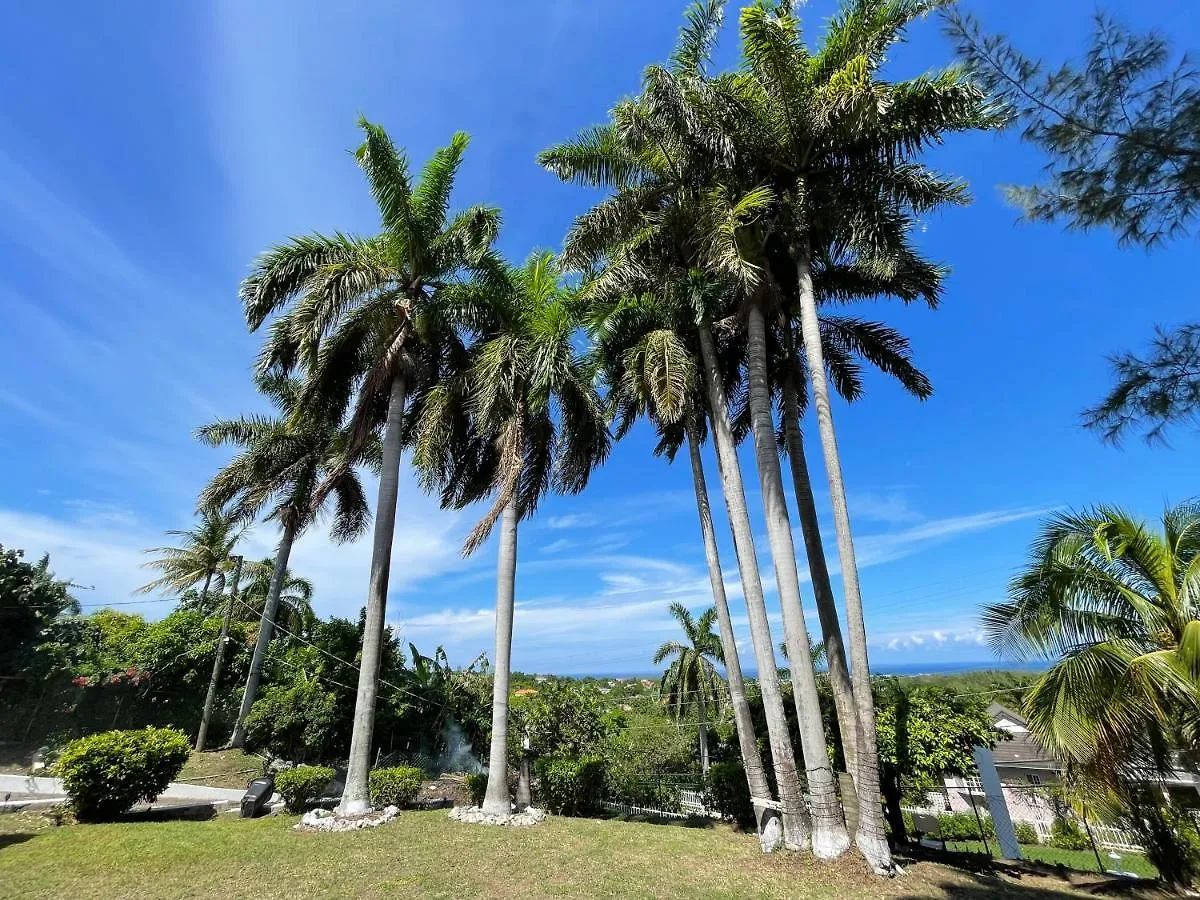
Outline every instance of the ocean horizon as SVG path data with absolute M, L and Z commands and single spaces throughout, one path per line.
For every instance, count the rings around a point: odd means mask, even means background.
M 1046 668 L 1046 662 L 1027 662 L 984 660 L 980 661 L 892 663 L 886 662 L 871 666 L 874 675 L 916 676 L 927 675 L 948 675 L 987 671 L 1036 672 Z M 569 678 L 642 678 L 659 679 L 662 672 L 648 671 L 631 673 L 614 671 L 594 672 L 538 673 Z M 748 679 L 757 677 L 757 668 L 743 667 L 743 673 Z

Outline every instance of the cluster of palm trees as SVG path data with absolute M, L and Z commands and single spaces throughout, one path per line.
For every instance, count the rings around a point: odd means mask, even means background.
M 499 524 L 492 741 L 485 811 L 507 813 L 507 712 L 518 528 L 548 491 L 575 493 L 639 418 L 658 430 L 660 452 L 671 458 L 687 444 L 739 743 L 752 795 L 761 809 L 781 809 L 785 845 L 829 859 L 850 846 L 822 726 L 779 453 L 788 456 L 842 739 L 859 796 L 858 846 L 878 872 L 893 868 L 884 835 L 865 624 L 832 415 L 831 392 L 853 401 L 863 395 L 863 364 L 874 365 L 921 399 L 931 392 L 903 336 L 886 325 L 833 311 L 841 304 L 886 297 L 937 304 L 945 271 L 919 254 L 912 238 L 920 217 L 965 200 L 965 185 L 918 162 L 919 153 L 951 132 L 994 127 L 999 120 L 982 93 L 953 68 L 898 82 L 883 81 L 879 70 L 910 22 L 944 4 L 941 0 L 847 0 L 815 50 L 806 47 L 790 0 L 759 0 L 741 11 L 742 61 L 734 72 L 708 71 L 724 10 L 721 0 L 704 0 L 690 9 L 670 63 L 647 68 L 639 94 L 616 105 L 608 121 L 540 154 L 541 164 L 564 180 L 604 189 L 608 195 L 575 221 L 560 256 L 535 252 L 522 266 L 509 265 L 496 250 L 500 211 L 476 205 L 451 214 L 449 198 L 469 140 L 459 133 L 414 175 L 404 154 L 379 125 L 360 120 L 364 138 L 355 155 L 380 211 L 377 235 L 315 234 L 291 239 L 262 255 L 240 289 L 247 323 L 268 333 L 258 363 L 258 386 L 278 407 L 279 415 L 215 423 L 200 432 L 208 442 L 241 448 L 205 491 L 201 503 L 246 518 L 265 513 L 282 531 L 242 712 L 253 702 L 295 539 L 333 501 L 333 537 L 350 540 L 366 529 L 370 511 L 356 469 L 378 472 L 379 487 L 353 734 L 341 814 L 364 812 L 400 469 L 406 451 L 421 484 L 453 509 L 484 501 L 487 508 L 463 550 L 474 552 Z M 767 724 L 774 796 L 751 721 L 711 517 L 700 447 L 711 435 L 733 538 Z M 810 814 L 790 740 L 737 444 L 751 435 L 799 722 Z M 800 424 L 810 402 L 815 412 L 833 508 L 847 629 L 844 639 L 818 523 Z

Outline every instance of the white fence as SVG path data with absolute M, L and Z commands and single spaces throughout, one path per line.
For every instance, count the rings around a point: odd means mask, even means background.
M 698 790 L 682 789 L 679 792 L 679 809 L 670 811 L 661 809 L 637 806 L 610 800 L 603 801 L 601 805 L 607 811 L 629 816 L 641 816 L 676 819 L 680 819 L 696 816 L 707 816 L 720 819 L 720 814 L 706 806 L 704 793 Z
M 1137 840 L 1135 835 L 1119 827 L 1088 822 L 1088 826 L 1097 847 L 1109 851 L 1143 853 L 1144 849 Z M 1045 822 L 1039 820 L 1025 823 L 1014 821 L 1014 825 L 1029 824 L 1035 829 L 1040 843 L 1048 844 L 1051 838 L 1051 825 Z M 925 809 L 903 806 L 902 810 L 910 814 L 916 813 L 936 816 L 949 815 L 945 811 L 931 808 Z M 985 819 L 990 818 L 986 808 L 980 806 L 979 813 Z

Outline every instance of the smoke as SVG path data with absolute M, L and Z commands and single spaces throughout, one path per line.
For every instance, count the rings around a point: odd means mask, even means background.
M 473 748 L 457 721 L 448 719 L 442 730 L 442 740 L 444 749 L 437 759 L 437 766 L 441 772 L 455 772 L 478 773 L 483 771 L 483 767 L 473 752 Z

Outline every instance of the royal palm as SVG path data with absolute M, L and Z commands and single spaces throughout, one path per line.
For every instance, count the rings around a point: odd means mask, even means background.
M 463 133 L 435 153 L 414 181 L 405 158 L 381 127 L 361 120 L 365 139 L 355 154 L 379 209 L 382 231 L 370 237 L 315 234 L 291 240 L 265 253 L 241 289 L 250 328 L 258 329 L 271 314 L 286 306 L 288 312 L 274 323 L 260 364 L 265 371 L 287 372 L 302 364 L 309 372 L 303 403 L 335 418 L 350 409 L 350 457 L 374 433 L 382 428 L 381 470 L 359 680 L 345 790 L 339 810 L 351 815 L 369 809 L 368 779 L 407 400 L 437 378 L 457 342 L 444 317 L 450 296 L 462 285 L 491 270 L 490 246 L 500 225 L 498 211 L 476 206 L 450 217 L 448 200 L 468 141 Z

